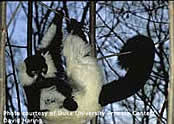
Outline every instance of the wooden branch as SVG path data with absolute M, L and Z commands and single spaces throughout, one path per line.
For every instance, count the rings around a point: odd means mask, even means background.
M 89 9 L 90 2 L 87 2 L 86 5 L 83 10 L 84 10 L 82 16 L 81 21 L 80 21 L 83 25 L 85 22 L 85 18 L 86 20 L 87 13 Z
M 45 7 L 55 13 L 59 15 L 62 14 L 60 13 L 55 9 L 49 7 L 45 4 L 42 2 L 38 2 L 39 4 Z M 69 17 L 64 16 L 65 20 L 70 21 Z
M 112 57 L 119 56 L 132 53 L 131 51 L 127 51 L 129 52 L 116 53 L 109 55 L 101 57 L 97 59 L 98 61 L 101 60 Z
M 92 51 L 92 56 L 96 57 L 96 49 L 95 42 L 96 44 L 95 36 L 96 22 L 96 5 L 95 1 L 91 1 L 90 4 L 90 41 L 92 50 L 91 53 Z
M 19 114 L 22 115 L 21 103 L 19 89 L 19 84 L 18 84 L 16 75 L 15 66 L 14 58 L 12 49 L 8 35 L 8 32 L 6 38 L 7 36 L 7 42 L 9 49 L 11 62 L 12 64 L 12 70 L 14 71 L 12 71 L 14 79 L 14 84 L 17 86 L 15 88 L 17 97 L 15 98 L 17 98 L 17 102 L 18 110 Z M 22 124 L 22 116 L 19 116 L 19 124 Z M 14 118 L 16 118 L 16 115 L 14 115 Z
M 9 23 L 8 21 L 7 28 L 8 28 L 14 19 L 16 15 L 18 10 L 20 9 L 21 5 L 22 2 L 19 2 L 11 17 Z
M 95 33 L 96 27 L 96 2 L 94 1 L 90 1 L 90 36 L 91 50 L 92 56 L 96 57 L 97 56 L 96 49 L 96 44 L 95 46 L 96 43 L 96 39 L 95 38 L 96 34 L 95 36 L 96 31 Z M 91 120 L 91 124 L 97 124 L 97 115 L 95 118 Z
M 169 94 L 168 99 L 169 103 L 168 104 L 168 124 L 173 124 L 174 122 L 174 1 L 169 1 L 169 9 L 170 27 L 169 32 L 170 30 L 170 68 L 171 66 L 170 71 L 170 82 L 168 92 L 168 96 Z
M 32 8 L 33 10 L 33 2 L 32 1 L 28 1 L 28 17 L 27 32 L 27 56 L 31 56 L 32 54 L 32 14 L 33 16 L 32 12 L 33 14 Z
M 5 52 L 4 54 L 5 50 L 5 46 L 6 34 L 6 2 L 4 1 L 2 2 L 0 2 L 0 123 L 4 124 L 3 123 L 3 116 L 5 101 Z

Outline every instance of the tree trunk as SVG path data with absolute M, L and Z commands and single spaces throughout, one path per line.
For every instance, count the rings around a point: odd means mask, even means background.
M 168 91 L 169 96 L 168 97 L 169 102 L 168 103 L 168 124 L 173 124 L 174 122 L 174 1 L 170 1 L 169 4 L 169 10 L 170 26 L 170 30 L 169 28 L 170 32 L 170 83 Z
M 4 124 L 3 123 L 3 116 L 5 101 L 5 53 L 4 55 L 5 51 L 5 47 L 6 33 L 6 2 L 4 1 L 2 2 L 0 2 L 0 123 Z

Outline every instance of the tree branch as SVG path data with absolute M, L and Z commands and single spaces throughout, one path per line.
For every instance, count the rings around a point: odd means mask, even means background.
M 3 116 L 5 101 L 5 49 L 6 33 L 6 2 L 4 1 L 2 2 L 0 2 L 0 68 L 1 66 L 0 71 L 0 123 L 4 124 L 3 123 Z
M 32 17 L 33 13 L 32 15 L 33 11 L 32 13 L 33 5 L 32 1 L 28 1 L 28 22 L 27 27 L 28 25 L 27 30 L 27 56 L 31 56 L 32 54 Z

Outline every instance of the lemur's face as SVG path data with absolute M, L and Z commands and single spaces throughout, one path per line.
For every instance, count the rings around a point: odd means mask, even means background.
M 47 67 L 46 61 L 44 57 L 40 55 L 35 55 L 27 57 L 27 59 L 25 59 L 26 68 L 26 72 L 29 76 L 33 78 L 35 77 L 37 78 L 42 77 L 46 74 L 48 70 L 48 65 Z

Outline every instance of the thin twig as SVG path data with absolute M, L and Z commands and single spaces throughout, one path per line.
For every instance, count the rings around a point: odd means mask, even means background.
M 166 98 L 162 106 L 159 116 L 157 120 L 157 124 L 160 124 L 161 121 L 166 107 L 168 101 L 167 100 Z
M 15 45 L 11 45 L 11 47 L 20 48 L 27 48 L 27 46 L 23 46 Z M 9 46 L 7 43 L 6 46 Z
M 59 15 L 62 15 L 54 9 L 49 7 L 45 4 L 41 2 L 38 2 L 38 3 L 46 8 Z M 65 19 L 69 21 L 71 20 L 67 17 L 65 16 L 64 16 Z
M 17 81 L 16 73 L 15 68 L 15 64 L 13 56 L 13 53 L 10 43 L 8 36 L 8 32 L 7 35 L 7 42 L 9 46 L 10 55 L 12 55 L 10 57 L 12 65 L 13 72 L 11 73 L 13 73 L 14 81 L 14 82 L 16 86 L 17 101 L 18 109 L 20 114 L 19 119 L 20 119 L 19 124 L 22 124 L 22 117 L 21 114 L 22 116 L 22 112 L 21 109 L 22 111 L 21 104 L 20 95 L 19 91 L 20 93 L 19 86 L 19 85 Z
M 20 7 L 21 3 L 21 1 L 17 6 L 10 19 L 7 25 L 7 30 L 8 28 L 12 22 L 16 15 L 16 14 Z
M 33 2 L 32 1 L 28 1 L 28 17 L 27 24 L 28 22 L 27 27 L 27 56 L 31 56 L 32 54 L 32 22 L 33 8 Z
M 115 53 L 111 55 L 101 57 L 97 59 L 98 61 L 108 58 L 116 56 L 119 56 L 129 54 L 133 52 L 129 51 L 127 52 L 119 53 Z
M 27 13 L 26 8 L 23 3 L 24 2 L 21 2 L 21 6 L 23 10 L 26 17 L 27 17 Z

